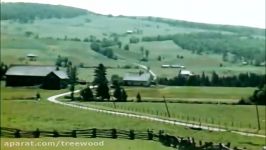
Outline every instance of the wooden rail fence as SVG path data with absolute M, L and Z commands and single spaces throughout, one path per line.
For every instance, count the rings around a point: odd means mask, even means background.
M 244 150 L 236 147 L 230 149 L 230 143 L 224 144 L 220 143 L 215 145 L 213 142 L 204 142 L 200 141 L 196 143 L 195 139 L 191 137 L 182 137 L 170 135 L 161 130 L 157 134 L 151 130 L 143 131 L 131 130 L 109 129 L 95 129 L 97 128 L 79 130 L 65 131 L 60 132 L 56 130 L 52 131 L 48 131 L 36 129 L 37 130 L 28 131 L 12 128 L 1 127 L 1 137 L 10 138 L 31 138 L 52 137 L 56 138 L 61 137 L 84 138 L 108 138 L 117 139 L 119 138 L 132 140 L 136 139 L 145 140 L 150 140 L 157 141 L 161 143 L 166 146 L 175 148 L 181 150 Z

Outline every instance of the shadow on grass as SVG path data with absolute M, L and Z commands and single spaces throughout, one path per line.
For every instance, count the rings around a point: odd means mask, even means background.
M 259 144 L 251 142 L 240 142 L 241 144 L 245 144 L 255 146 L 261 147 L 259 146 L 265 146 L 263 144 Z

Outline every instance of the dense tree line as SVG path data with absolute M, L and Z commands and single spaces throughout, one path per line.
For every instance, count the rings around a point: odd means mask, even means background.
M 142 37 L 142 41 L 148 42 L 155 41 L 160 41 L 173 40 L 174 35 L 158 35 L 156 36 L 146 36 Z
M 111 59 L 115 59 L 116 61 L 117 57 L 114 53 L 112 48 L 101 47 L 101 44 L 99 43 L 95 43 L 97 42 L 91 44 L 91 49 L 98 53 L 99 53 Z
M 116 61 L 117 57 L 114 53 L 112 48 L 109 47 L 119 45 L 119 42 L 117 41 L 106 39 L 101 40 L 103 41 L 97 40 L 93 41 L 90 46 L 93 51 L 94 49 L 94 51 L 103 55 L 111 59 L 115 59 Z
M 67 58 L 69 57 L 64 57 L 60 55 L 58 55 L 56 61 L 55 60 L 55 65 L 58 67 L 68 67 L 68 65 L 72 65 L 72 62 Z
M 243 61 L 247 61 L 251 64 L 258 65 L 265 61 L 265 40 L 263 39 L 256 38 L 249 36 L 242 36 L 234 34 L 226 34 L 206 32 L 201 33 L 179 34 L 173 35 L 159 36 L 161 35 L 150 37 L 143 37 L 141 41 L 159 41 L 172 40 L 178 45 L 182 48 L 192 51 L 193 53 L 202 54 L 203 52 L 208 53 L 215 53 L 222 54 L 224 61 L 228 61 L 228 52 L 234 56 L 231 62 Z
M 202 23 L 191 22 L 187 21 L 177 20 L 168 19 L 156 17 L 146 17 L 142 19 L 156 22 L 169 24 L 169 25 L 173 26 L 177 26 L 189 28 L 194 28 L 210 30 L 217 31 L 226 31 L 235 33 L 243 35 L 256 35 L 265 36 L 265 29 L 262 29 L 250 27 L 237 26 L 227 25 L 217 25 Z
M 238 75 L 226 76 L 220 76 L 215 72 L 214 71 L 210 77 L 208 76 L 203 72 L 201 75 L 195 75 L 188 77 L 183 76 L 181 75 L 176 76 L 178 77 L 170 78 L 158 78 L 158 83 L 163 85 L 178 86 L 216 86 L 235 87 L 253 87 L 260 86 L 264 84 L 265 84 L 265 75 L 261 75 L 253 73 L 242 73 Z
M 17 20 L 23 23 L 27 22 L 32 21 L 37 18 L 41 19 L 52 18 L 67 18 L 74 17 L 88 13 L 88 11 L 83 9 L 58 5 L 56 6 L 47 4 L 43 4 L 23 3 L 1 3 L 1 20 Z
M 184 49 L 187 49 L 198 53 L 199 54 L 203 52 L 212 52 L 222 54 L 226 53 L 230 53 L 234 55 L 236 60 L 237 61 L 242 59 L 242 57 L 247 61 L 252 61 L 256 60 L 260 62 L 266 61 L 265 60 L 265 40 L 256 38 L 249 36 L 243 36 L 227 34 L 215 33 L 195 33 L 191 34 L 178 34 L 173 37 L 173 41 Z
M 131 37 L 130 36 L 129 42 L 132 43 L 137 43 L 141 40 L 137 37 L 133 37 L 135 36 Z

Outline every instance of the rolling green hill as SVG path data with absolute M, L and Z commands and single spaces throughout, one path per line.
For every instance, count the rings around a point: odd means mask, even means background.
M 36 18 L 42 18 L 40 19 L 49 18 L 64 18 L 75 17 L 77 16 L 86 14 L 88 11 L 81 9 L 70 7 L 69 7 L 58 5 L 57 6 L 44 4 L 24 3 L 20 2 L 22 3 L 1 3 L 1 20 L 10 20 L 10 19 L 14 20 L 18 20 L 22 23 L 25 23 L 33 20 Z
M 233 26 L 222 26 L 196 23 L 149 17 L 140 17 L 110 16 L 101 15 L 80 9 L 62 6 L 47 5 L 41 4 L 13 3 L 1 3 L 2 10 L 1 21 L 1 61 L 7 64 L 47 64 L 54 65 L 58 55 L 69 58 L 76 65 L 83 64 L 86 66 L 95 66 L 102 63 L 108 66 L 119 67 L 136 63 L 142 64 L 150 67 L 158 76 L 169 77 L 176 76 L 178 69 L 162 69 L 161 65 L 168 64 L 173 65 L 178 64 L 183 65 L 188 69 L 195 73 L 200 73 L 204 70 L 207 74 L 216 71 L 225 75 L 236 74 L 242 72 L 247 72 L 264 73 L 263 66 L 254 66 L 256 56 L 263 56 L 263 51 L 265 48 L 262 42 L 265 40 L 264 29 Z M 226 49 L 229 58 L 233 58 L 235 54 L 239 56 L 236 61 L 226 60 L 223 57 L 224 53 L 222 48 L 231 35 L 235 37 L 246 39 L 242 43 L 232 42 L 228 46 L 239 53 L 234 54 Z M 186 35 L 190 36 L 185 44 L 181 45 L 185 40 L 179 41 L 171 39 L 148 41 L 143 40 L 144 37 L 166 37 L 170 35 L 181 36 Z M 212 38 L 193 37 L 193 35 L 201 35 L 205 33 L 207 35 L 221 35 L 222 40 L 212 44 Z M 33 53 L 38 55 L 38 60 L 35 62 L 29 62 L 25 56 L 29 53 Z M 253 47 L 248 48 L 244 51 L 237 49 L 249 42 L 255 43 Z M 97 43 L 101 46 L 98 51 L 92 50 L 91 43 Z M 85 77 L 94 70 L 89 70 L 83 71 L 78 75 Z M 248 59 L 240 56 L 249 56 L 247 52 L 255 53 L 253 58 Z M 21 22 L 21 13 L 28 19 L 32 21 Z M 127 70 L 122 71 L 111 71 L 122 76 Z M 144 55 L 148 50 L 148 61 L 140 61 L 147 56 Z M 242 65 L 242 62 L 248 60 L 248 65 Z M 137 42 L 129 42 L 132 38 L 137 39 Z M 265 60 L 260 58 L 257 65 Z M 217 53 L 214 50 L 219 48 L 221 52 Z M 202 49 L 200 54 L 194 50 Z M 42 10 L 52 10 L 47 13 Z M 128 50 L 123 49 L 128 44 Z M 196 42 L 201 42 L 197 47 Z M 31 14 L 35 15 L 31 17 L 27 17 Z M 251 39 L 247 39 L 247 33 Z M 182 55 L 182 59 L 176 57 Z M 108 55 L 112 55 L 112 57 L 105 57 Z M 224 37 L 230 36 L 227 40 Z M 159 56 L 162 59 L 158 60 Z M 221 63 L 223 67 L 220 67 Z

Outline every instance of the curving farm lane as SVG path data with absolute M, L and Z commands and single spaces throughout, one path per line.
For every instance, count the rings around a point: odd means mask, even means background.
M 130 117 L 140 119 L 144 119 L 158 122 L 170 124 L 175 125 L 183 126 L 191 128 L 199 128 L 205 130 L 221 132 L 230 132 L 241 135 L 248 136 L 258 137 L 262 138 L 266 138 L 266 136 L 264 135 L 250 133 L 237 131 L 228 130 L 224 128 L 210 127 L 202 125 L 193 124 L 189 123 L 186 123 L 174 120 L 164 119 L 157 117 L 145 115 L 136 114 L 125 112 L 120 112 L 112 110 L 108 110 L 86 106 L 82 106 L 75 104 L 64 102 L 57 100 L 57 98 L 71 94 L 69 93 L 71 92 L 68 92 L 64 93 L 52 96 L 47 99 L 49 101 L 58 104 L 76 108 L 81 109 L 103 113 L 127 117 Z M 81 90 L 76 90 L 75 93 L 79 92 Z

